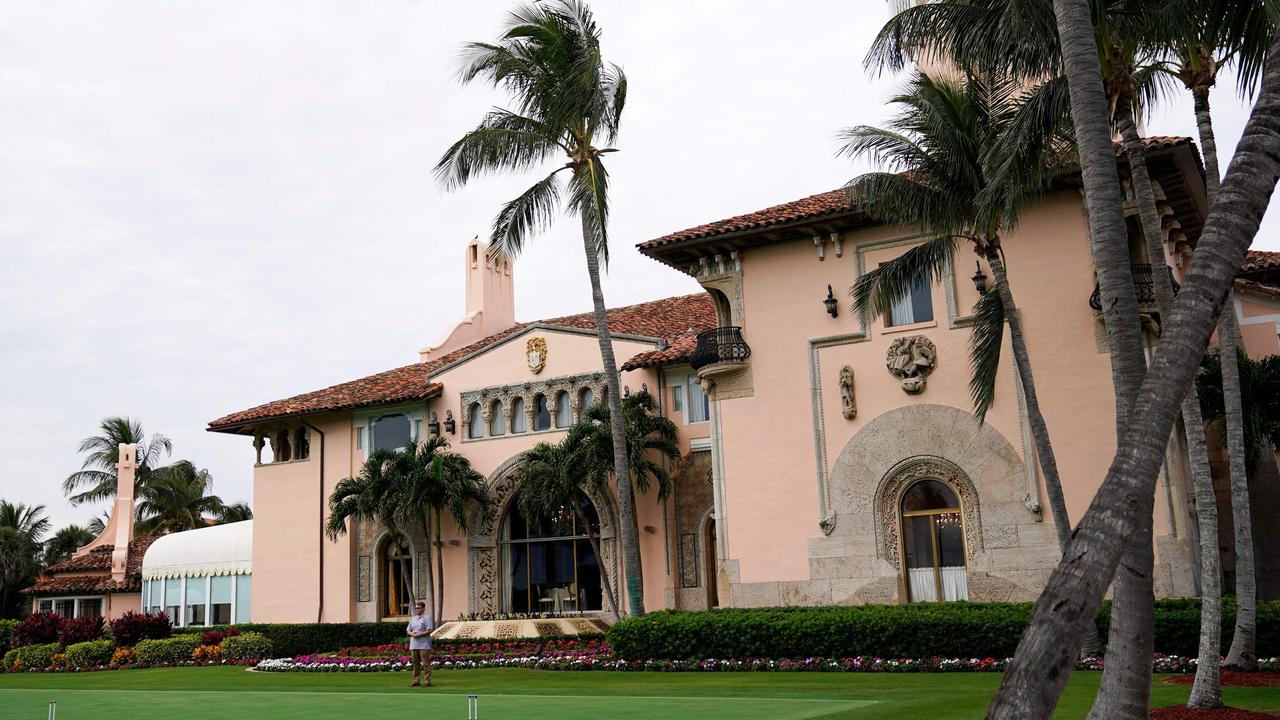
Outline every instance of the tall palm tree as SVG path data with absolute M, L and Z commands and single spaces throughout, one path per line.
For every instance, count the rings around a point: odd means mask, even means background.
M 51 526 L 43 505 L 28 505 L 0 500 L 0 616 L 9 617 L 20 614 L 21 589 L 35 577 L 39 569 L 38 564 L 41 542 Z
M 1254 94 L 1274 30 L 1262 4 L 1253 0 L 1183 0 L 1169 3 L 1155 23 L 1156 45 L 1172 58 L 1173 72 L 1191 93 L 1206 172 L 1206 192 L 1211 207 L 1220 185 L 1220 173 L 1209 97 L 1219 69 L 1228 64 L 1236 65 L 1238 85 L 1244 95 Z M 1222 372 L 1222 393 L 1225 398 L 1224 423 L 1230 477 L 1236 558 L 1236 591 L 1237 609 L 1233 637 L 1226 663 L 1230 668 L 1256 669 L 1256 585 L 1252 530 L 1248 496 L 1247 459 L 1241 418 L 1241 391 L 1237 368 L 1229 362 Z M 1218 333 L 1222 355 L 1235 356 L 1237 329 L 1233 296 L 1229 293 L 1219 320 Z M 1217 656 L 1220 644 L 1220 625 L 1212 616 L 1202 616 L 1201 662 Z M 1211 705 L 1215 695 L 1202 689 L 1192 693 L 1192 707 Z M 1198 669 L 1197 684 L 1202 684 Z M 1210 676 L 1203 683 L 1214 681 Z
M 224 504 L 215 516 L 216 524 L 226 524 L 245 521 L 253 519 L 253 514 L 251 509 L 247 503 L 243 502 L 228 504 Z
M 163 435 L 153 433 L 148 440 L 140 421 L 125 416 L 112 416 L 104 419 L 100 424 L 100 434 L 83 439 L 77 449 L 86 455 L 80 470 L 71 474 L 63 481 L 62 489 L 74 506 L 114 498 L 116 491 L 116 465 L 119 461 L 118 448 L 121 443 L 137 443 L 136 485 L 139 489 L 148 479 L 152 470 L 158 467 L 163 457 L 172 452 L 172 442 Z
M 45 542 L 42 554 L 42 562 L 45 567 L 55 565 L 69 559 L 77 549 L 93 541 L 96 535 L 83 526 L 72 524 L 59 529 Z
M 600 277 L 600 262 L 608 262 L 608 177 L 603 156 L 614 151 L 628 85 L 621 67 L 603 60 L 600 47 L 600 31 L 587 5 L 577 0 L 551 0 L 518 6 L 511 12 L 504 31 L 495 42 L 468 43 L 460 74 L 463 83 L 482 80 L 511 94 L 516 110 L 492 109 L 477 127 L 449 148 L 436 166 L 437 177 L 448 189 L 464 186 L 473 176 L 525 171 L 559 160 L 562 164 L 502 208 L 493 224 L 490 240 L 491 253 L 517 258 L 532 235 L 547 228 L 564 200 L 580 222 L 601 357 L 608 390 L 606 400 L 614 418 L 614 455 L 620 478 L 628 476 L 618 369 L 612 346 Z M 643 615 L 643 581 L 632 491 L 625 482 L 618 485 L 618 508 L 623 517 L 621 536 L 630 616 Z
M 540 442 L 522 454 L 516 472 L 521 486 L 516 500 L 524 517 L 532 519 L 555 515 L 566 508 L 570 508 L 584 529 L 601 574 L 601 584 L 608 609 L 615 617 L 621 617 L 607 564 L 603 561 L 599 541 L 599 525 L 591 521 L 581 500 L 582 494 L 598 497 L 608 494 L 608 474 L 583 471 L 589 462 L 582 457 L 584 446 L 590 445 L 583 435 L 588 429 L 581 423 L 570 428 L 566 436 L 556 443 Z
M 413 474 L 414 481 L 406 487 L 406 502 L 412 507 L 420 507 L 431 513 L 434 537 L 429 537 L 435 564 L 435 595 L 434 618 L 444 617 L 445 579 L 442 536 L 443 516 L 446 511 L 458 529 L 464 532 L 468 529 L 470 519 L 477 510 L 485 514 L 492 512 L 493 500 L 486 488 L 484 476 L 473 468 L 465 456 L 449 451 L 449 441 L 441 436 L 434 436 L 416 445 L 415 463 L 421 471 Z
M 635 492 L 646 493 L 656 486 L 656 496 L 659 503 L 669 496 L 672 486 L 668 468 L 680 460 L 676 425 L 660 414 L 656 399 L 646 389 L 623 398 L 622 405 L 628 461 L 627 465 Z M 587 474 L 607 478 L 615 475 L 613 449 L 613 427 L 610 408 L 598 403 L 585 410 L 574 441 L 580 445 L 578 459 Z
M 986 260 L 994 273 L 994 291 L 984 296 L 976 313 L 971 355 L 974 371 L 970 385 L 977 416 L 983 420 L 994 398 L 994 386 L 1005 322 L 1009 325 L 1015 365 L 1024 393 L 1060 551 L 1065 549 L 1071 528 L 1049 432 L 1040 408 L 1021 321 L 1006 273 L 1002 239 L 1015 226 L 1022 207 L 1045 189 L 1045 176 L 1058 159 L 1051 157 L 1054 137 L 1007 139 L 1018 105 L 1018 86 L 1006 80 L 982 80 L 970 75 L 961 85 L 921 73 L 913 77 L 903 92 L 890 101 L 902 109 L 885 128 L 858 126 L 843 130 L 840 154 L 855 158 L 870 156 L 888 170 L 860 175 L 848 184 L 852 202 L 882 221 L 908 225 L 933 238 L 861 276 L 852 288 L 853 305 L 865 321 L 882 313 L 920 281 L 938 281 L 951 265 L 958 244 L 965 243 Z M 1016 159 L 1002 151 L 1015 146 L 1023 148 Z
M 206 527 L 223 508 L 223 504 L 219 497 L 209 493 L 213 480 L 208 470 L 197 468 L 191 461 L 182 460 L 164 467 L 156 469 L 140 492 L 136 506 L 137 522 L 136 529 L 142 535 L 157 535 Z

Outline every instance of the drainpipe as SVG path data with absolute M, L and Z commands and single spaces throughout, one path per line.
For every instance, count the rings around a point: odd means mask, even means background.
M 324 529 L 325 497 L 324 486 L 325 452 L 325 435 L 323 431 L 308 422 L 303 421 L 303 425 L 318 434 L 320 439 L 319 464 L 319 514 L 318 519 L 319 527 L 318 531 L 319 549 L 319 569 L 318 592 L 317 623 L 322 622 L 324 599 Z

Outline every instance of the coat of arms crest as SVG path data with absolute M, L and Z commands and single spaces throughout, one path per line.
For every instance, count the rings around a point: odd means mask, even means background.
M 534 337 L 528 340 L 526 348 L 526 356 L 528 368 L 531 372 L 536 374 L 541 372 L 546 367 L 547 349 L 547 345 L 545 339 L 541 337 Z

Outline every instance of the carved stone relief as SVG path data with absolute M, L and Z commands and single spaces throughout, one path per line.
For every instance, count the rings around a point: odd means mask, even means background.
M 680 535 L 680 557 L 681 587 L 690 588 L 699 587 L 699 567 L 696 537 L 691 532 Z
M 462 427 L 469 427 L 473 407 L 478 403 L 487 430 L 495 408 L 502 414 L 503 428 L 510 428 L 515 398 L 523 398 L 526 427 L 530 431 L 534 431 L 534 419 L 537 411 L 535 398 L 540 394 L 546 397 L 549 411 L 554 419 L 556 399 L 561 392 L 565 393 L 571 404 L 575 421 L 580 419 L 582 410 L 579 399 L 582 389 L 590 389 L 594 398 L 604 398 L 606 383 L 602 372 L 581 374 L 465 391 L 460 394 Z
M 900 568 L 900 508 L 902 496 L 911 485 L 920 480 L 931 479 L 944 483 L 956 493 L 961 505 L 966 552 L 971 561 L 983 547 L 983 540 L 977 491 L 966 474 L 952 462 L 939 457 L 920 456 L 901 461 L 887 473 L 876 493 L 875 506 L 881 541 L 877 550 L 879 555 L 896 568 Z
M 886 357 L 886 365 L 890 373 L 901 381 L 904 392 L 913 396 L 924 391 L 927 378 L 937 366 L 937 349 L 927 337 L 920 335 L 914 335 L 896 338 L 889 347 Z
M 526 357 L 528 368 L 532 373 L 537 374 L 541 372 L 546 367 L 547 353 L 547 344 L 545 338 L 538 336 L 528 339 L 526 347 Z
M 372 558 L 368 555 L 360 555 L 357 559 L 356 581 L 358 602 L 370 602 L 372 599 L 371 588 L 371 564 Z
M 856 398 L 854 388 L 854 373 L 852 368 L 848 365 L 844 365 L 841 369 L 839 375 L 839 385 L 841 397 L 841 404 L 842 414 L 844 418 L 851 420 L 855 418 L 857 414 Z

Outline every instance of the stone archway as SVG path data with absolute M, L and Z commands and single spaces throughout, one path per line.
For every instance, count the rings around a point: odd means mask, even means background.
M 521 456 L 517 455 L 507 460 L 490 475 L 486 488 L 494 501 L 494 512 L 486 516 L 477 512 L 469 523 L 468 542 L 469 611 L 480 616 L 493 616 L 501 613 L 499 577 L 500 573 L 497 538 L 503 523 L 520 486 L 514 474 Z M 588 496 L 595 508 L 600 522 L 600 539 L 601 565 L 609 570 L 609 579 L 618 593 L 623 586 L 616 537 L 616 510 L 612 498 L 588 491 Z
M 901 461 L 886 474 L 877 490 L 873 506 L 876 511 L 878 557 L 887 560 L 894 568 L 902 569 L 900 531 L 902 523 L 901 508 L 903 493 L 918 480 L 931 479 L 941 482 L 954 490 L 960 501 L 963 522 L 966 553 L 971 563 L 977 558 L 983 547 L 979 498 L 977 490 L 965 472 L 945 458 L 933 456 L 916 456 Z

